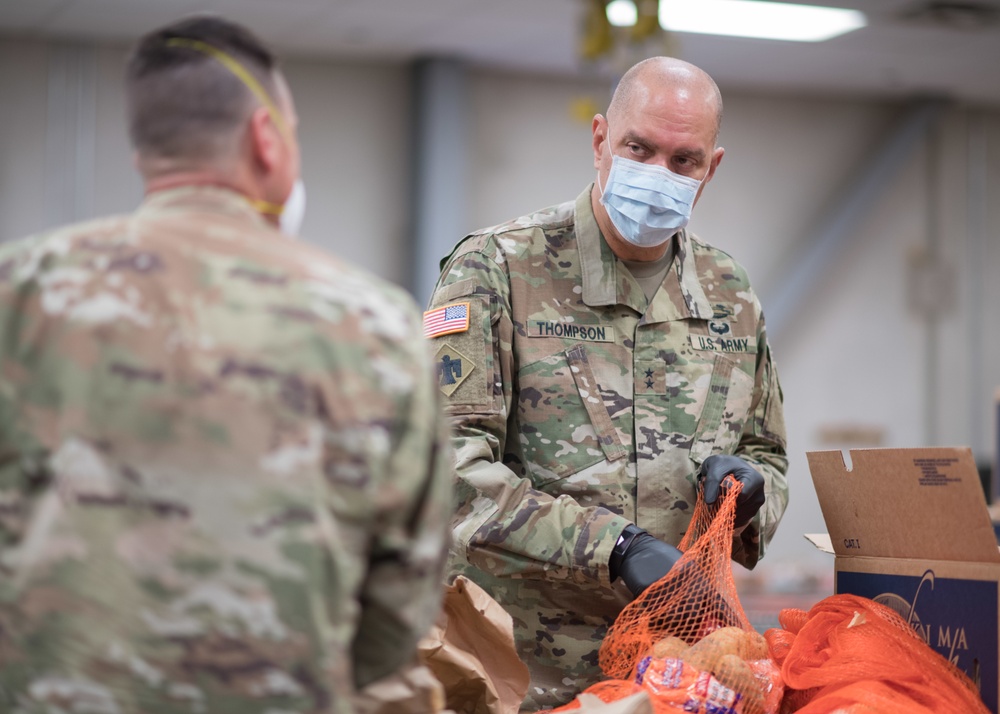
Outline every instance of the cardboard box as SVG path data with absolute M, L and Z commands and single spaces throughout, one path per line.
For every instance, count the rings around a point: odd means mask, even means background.
M 839 451 L 807 453 L 809 465 L 829 534 L 805 536 L 820 548 L 835 554 L 835 592 L 867 597 L 895 609 L 931 647 L 957 665 L 978 684 L 983 701 L 996 714 L 1000 695 L 998 636 L 1000 632 L 1000 555 L 971 449 L 950 448 L 856 450 L 850 452 L 850 466 Z

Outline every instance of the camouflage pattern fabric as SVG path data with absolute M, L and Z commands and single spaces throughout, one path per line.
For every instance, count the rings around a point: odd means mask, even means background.
M 526 710 L 559 704 L 601 678 L 596 653 L 609 624 L 632 597 L 621 582 L 609 583 L 608 560 L 617 537 L 631 521 L 669 543 L 679 543 L 694 510 L 698 466 L 712 453 L 738 454 L 765 475 L 767 499 L 759 514 L 734 542 L 734 559 L 752 568 L 773 534 L 787 504 L 785 437 L 780 386 L 768 347 L 761 308 L 742 268 L 729 256 L 682 231 L 674 237 L 675 260 L 651 303 L 602 237 L 594 217 L 589 188 L 575 200 L 466 237 L 446 261 L 429 307 L 469 304 L 470 327 L 434 338 L 440 386 L 452 415 L 459 495 L 450 568 L 479 583 L 513 615 L 519 652 L 532 672 Z
M 191 187 L 153 193 L 132 216 L 90 222 L 0 248 L 0 711 L 11 713 L 298 714 L 353 711 L 351 692 L 408 662 L 439 610 L 452 502 L 451 461 L 429 353 L 415 305 L 404 293 L 280 233 L 262 220 L 242 197 L 221 188 Z

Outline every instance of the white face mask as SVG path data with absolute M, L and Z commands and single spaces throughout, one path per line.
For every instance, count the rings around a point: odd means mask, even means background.
M 688 224 L 701 181 L 671 172 L 665 167 L 638 162 L 612 154 L 613 160 L 606 187 L 601 188 L 598 172 L 598 187 L 601 192 L 600 200 L 607 210 L 611 222 L 625 240 L 639 247 L 654 247 L 664 244 L 679 230 Z
M 303 223 L 306 204 L 306 194 L 303 181 L 300 177 L 295 183 L 285 203 L 279 218 L 279 225 L 282 232 L 290 236 L 297 237 Z

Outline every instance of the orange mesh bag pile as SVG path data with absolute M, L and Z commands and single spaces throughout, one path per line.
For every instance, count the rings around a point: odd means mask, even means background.
M 896 612 L 871 600 L 851 595 L 834 595 L 816 604 L 808 613 L 793 609 L 783 610 L 778 617 L 783 629 L 768 630 L 766 636 L 772 655 L 779 664 L 787 688 L 782 711 L 804 714 L 870 714 L 975 714 L 988 712 L 970 679 L 924 642 Z
M 605 675 L 612 679 L 586 690 L 608 702 L 634 694 L 638 687 L 647 692 L 657 714 L 684 712 L 732 714 L 777 714 L 783 693 L 779 669 L 769 657 L 766 640 L 752 628 L 740 604 L 732 576 L 731 555 L 735 506 L 741 485 L 730 479 L 724 497 L 710 508 L 699 495 L 692 523 L 679 547 L 685 554 L 666 576 L 645 591 L 622 611 L 606 636 L 600 651 L 600 665 Z M 579 706 L 573 703 L 555 711 L 571 711 Z

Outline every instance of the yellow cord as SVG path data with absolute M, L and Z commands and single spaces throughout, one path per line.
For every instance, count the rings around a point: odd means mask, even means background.
M 233 73 L 254 95 L 266 108 L 279 129 L 286 138 L 292 136 L 283 116 L 267 92 L 250 72 L 231 56 L 219 49 L 201 41 L 187 38 L 172 38 L 165 43 L 169 46 L 180 46 L 199 51 L 212 57 L 217 60 Z
M 217 60 L 244 84 L 266 109 L 277 127 L 288 142 L 291 138 L 291 134 L 283 116 L 267 92 L 250 72 L 234 58 L 220 49 L 201 41 L 189 38 L 171 38 L 165 43 L 169 46 L 189 48 L 207 55 Z M 260 213 L 280 216 L 284 210 L 284 206 L 261 200 L 255 200 L 251 202 L 254 208 Z

